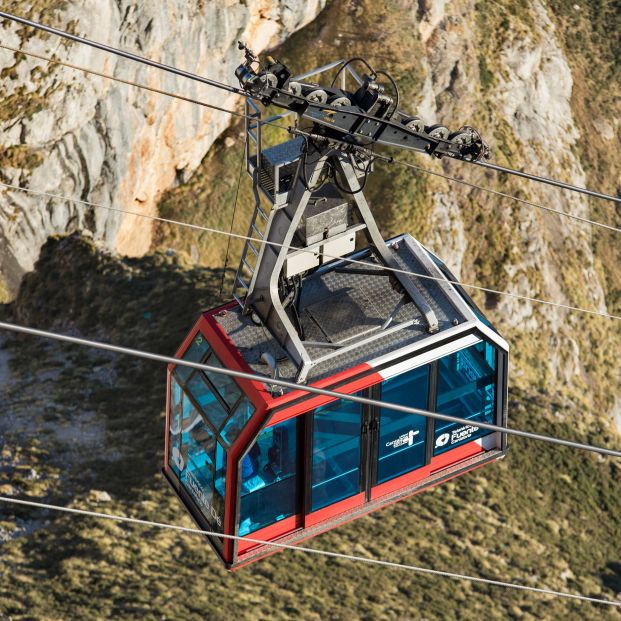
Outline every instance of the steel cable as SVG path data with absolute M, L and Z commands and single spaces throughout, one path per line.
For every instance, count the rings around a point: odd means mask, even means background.
M 259 382 L 267 386 L 278 386 L 292 390 L 296 390 L 327 397 L 341 399 L 380 408 L 382 407 L 404 413 L 413 414 L 447 422 L 463 424 L 466 419 L 456 416 L 439 413 L 360 396 L 298 383 L 251 373 L 194 362 L 174 357 L 101 342 L 33 328 L 8 322 L 0 322 L 0 330 L 4 330 L 41 337 L 68 343 L 164 363 L 179 365 L 236 378 Z M 621 457 L 621 451 L 516 429 L 494 424 L 476 421 L 473 426 L 488 430 L 507 434 L 614 457 Z
M 5 12 L 0 11 L 0 17 L 76 42 L 140 63 L 221 89 L 252 99 L 259 99 L 240 88 L 200 76 L 196 74 L 162 63 L 98 42 L 18 16 Z M 601 199 L 621 203 L 621 198 L 601 193 L 558 181 L 486 162 L 462 159 L 461 161 L 474 164 L 501 172 L 518 176 L 564 189 L 589 195 Z M 302 96 L 295 96 L 281 89 L 275 89 L 280 92 L 285 92 L 288 96 L 307 102 Z M 320 108 L 328 110 L 338 110 L 328 105 L 316 104 Z M 358 116 L 374 120 L 376 118 L 361 112 Z
M 54 64 L 62 66 L 145 90 L 216 110 L 242 118 L 257 122 L 257 118 L 242 113 L 227 109 L 199 100 L 168 91 L 151 87 L 141 83 L 120 78 L 115 76 L 48 57 L 42 55 L 6 45 L 0 43 L 0 48 L 42 60 Z M 401 160 L 376 154 L 374 159 L 388 163 L 393 163 L 435 176 L 459 183 L 463 185 L 518 202 L 590 225 L 621 233 L 621 228 L 592 220 L 517 197 L 513 195 L 482 186 L 445 174 L 438 172 Z M 261 122 L 289 133 L 289 128 L 267 121 Z
M 397 268 L 373 264 L 366 261 L 332 255 L 327 253 L 320 253 L 321 256 L 347 263 L 359 265 L 382 272 L 390 272 L 450 284 L 525 301 L 556 307 L 575 312 L 579 312 L 616 320 L 621 320 L 621 316 L 616 315 L 602 311 L 593 310 L 514 293 L 462 282 L 442 277 L 438 277 Z M 283 244 L 245 235 L 161 217 L 141 213 L 64 196 L 25 188 L 11 184 L 0 182 L 0 186 L 9 189 L 69 202 L 126 214 L 201 231 L 228 236 L 295 251 L 314 253 L 318 251 Z
M 398 159 L 389 158 L 389 163 L 393 163 L 448 180 L 476 189 L 521 203 L 568 218 L 597 227 L 600 227 L 617 233 L 621 233 L 621 228 L 596 221 L 564 211 L 543 205 L 503 192 L 475 184 L 462 179 L 438 172 Z M 379 155 L 377 159 L 382 160 L 383 158 Z
M 7 496 L 0 496 L 0 502 L 9 503 L 24 506 L 61 512 L 70 514 L 107 520 L 186 533 L 247 542 L 283 550 L 291 550 L 298 552 L 395 569 L 405 570 L 430 575 L 492 586 L 507 588 L 608 606 L 621 607 L 621 601 L 598 598 L 540 587 L 535 587 L 521 584 L 446 571 L 390 561 L 294 545 L 262 540 L 244 536 L 231 535 L 178 525 L 112 514 L 25 500 Z

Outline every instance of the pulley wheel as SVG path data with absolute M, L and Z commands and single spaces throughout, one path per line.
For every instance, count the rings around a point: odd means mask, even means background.
M 296 82 L 289 82 L 288 89 L 289 93 L 292 95 L 297 97 L 302 96 L 302 86 L 300 83 Z
M 339 96 L 341 97 L 336 97 L 330 101 L 328 102 L 331 106 L 336 107 L 351 106 L 351 102 L 349 98 L 344 96 Z
M 472 132 L 468 130 L 459 130 L 450 134 L 448 138 L 450 141 L 458 145 L 468 145 L 472 144 L 474 137 Z
M 325 104 L 327 103 L 328 97 L 327 93 L 321 89 L 316 89 L 305 96 L 307 100 L 312 103 Z
M 409 117 L 404 119 L 403 123 L 407 129 L 414 131 L 418 133 L 423 133 L 424 131 L 425 125 L 423 121 L 420 117 Z
M 271 88 L 276 88 L 278 84 L 278 80 L 277 76 L 271 73 L 267 73 L 262 76 L 263 81 L 265 85 L 270 87 Z
M 436 139 L 443 140 L 447 140 L 450 133 L 448 128 L 444 126 L 440 125 L 433 125 L 428 127 L 426 132 L 429 137 Z

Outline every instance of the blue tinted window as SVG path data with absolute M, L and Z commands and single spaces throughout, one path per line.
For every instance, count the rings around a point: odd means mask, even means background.
M 381 483 L 419 467 L 425 464 L 425 454 L 427 421 L 426 417 L 394 411 L 387 408 L 380 408 L 377 481 Z M 425 366 L 386 380 L 382 385 L 381 399 L 388 402 L 421 409 L 428 409 L 429 367 Z
M 342 399 L 317 409 L 313 417 L 313 443 L 311 508 L 314 511 L 360 492 L 360 453 L 361 405 Z
M 187 388 L 194 399 L 200 406 L 211 424 L 218 429 L 226 419 L 228 414 L 221 405 L 203 377 L 201 372 L 196 372 L 187 383 Z
M 264 429 L 241 462 L 241 479 L 242 483 L 241 496 L 239 533 L 242 536 L 295 514 L 297 510 L 297 418 Z
M 241 391 L 233 378 L 222 374 L 209 371 L 204 372 L 230 409 L 235 405 L 241 396 Z M 215 355 L 211 355 L 204 363 L 219 368 L 223 368 L 221 362 L 217 359 Z
M 466 419 L 466 424 L 435 422 L 434 455 L 439 454 L 464 443 L 488 434 L 488 430 L 477 428 L 476 422 L 494 423 L 495 409 L 496 359 L 496 349 L 488 343 L 482 342 L 445 357 L 439 361 L 438 376 L 437 411 Z
M 222 530 L 224 513 L 224 485 L 219 485 L 219 481 L 223 479 L 226 466 L 226 456 L 215 439 L 213 434 L 200 415 L 188 399 L 184 398 L 181 425 L 181 448 L 176 463 L 181 483 L 192 497 L 205 517 L 215 529 Z
M 221 497 L 224 497 L 226 482 L 226 467 L 227 455 L 220 442 L 216 442 L 216 448 L 215 479 L 215 489 Z
M 209 345 L 203 335 L 199 333 L 194 339 L 189 347 L 183 356 L 183 359 L 193 362 L 200 362 L 208 351 L 209 349 Z M 175 370 L 184 383 L 193 371 L 193 368 L 178 365 Z
M 254 408 L 250 401 L 245 396 L 240 402 L 221 432 L 221 436 L 225 442 L 229 445 L 235 442 L 239 434 L 254 412 Z

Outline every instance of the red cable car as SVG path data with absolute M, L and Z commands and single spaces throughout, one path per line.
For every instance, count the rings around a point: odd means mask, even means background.
M 303 135 L 265 150 L 261 146 L 260 110 L 249 100 L 245 113 L 256 120 L 247 122 L 247 169 L 254 182 L 256 205 L 235 283 L 235 302 L 204 312 L 177 352 L 177 358 L 264 376 L 267 383 L 240 379 L 180 365 L 169 365 L 165 476 L 198 525 L 205 530 L 264 541 L 293 544 L 505 456 L 506 435 L 477 427 L 478 422 L 506 425 L 508 347 L 437 257 L 407 234 L 384 242 L 361 190 L 374 162 L 366 150 L 357 151 Z M 269 380 L 277 378 L 463 418 L 463 424 L 442 422 L 431 418 L 295 390 L 284 391 Z M 239 567 L 279 550 L 253 541 L 207 537 L 228 569 Z M 367 81 L 361 96 L 341 91 L 343 97 L 368 104 L 378 89 Z M 357 237 L 364 232 L 369 246 L 360 249 Z M 306 86 L 298 77 L 294 91 L 304 93 Z

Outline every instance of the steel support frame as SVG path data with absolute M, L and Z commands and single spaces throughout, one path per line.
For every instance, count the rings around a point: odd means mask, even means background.
M 294 237 L 312 194 L 312 188 L 316 186 L 328 162 L 338 173 L 353 198 L 354 205 L 365 228 L 368 240 L 385 266 L 398 270 L 403 269 L 384 240 L 362 191 L 352 156 L 330 147 L 319 147 L 318 156 L 307 171 L 305 159 L 301 158 L 289 199 L 283 205 L 274 205 L 270 212 L 256 267 L 244 305 L 244 312 L 256 314 L 279 344 L 291 358 L 298 368 L 297 381 L 304 382 L 313 366 L 328 358 L 342 353 L 341 348 L 313 360 L 283 305 L 279 292 L 279 282 L 287 256 L 292 249 Z M 414 280 L 406 274 L 393 272 L 403 289 L 421 313 L 430 333 L 438 331 L 438 321 L 434 312 L 418 289 Z M 380 331 L 373 339 L 384 335 Z M 295 252 L 304 249 L 295 247 Z

